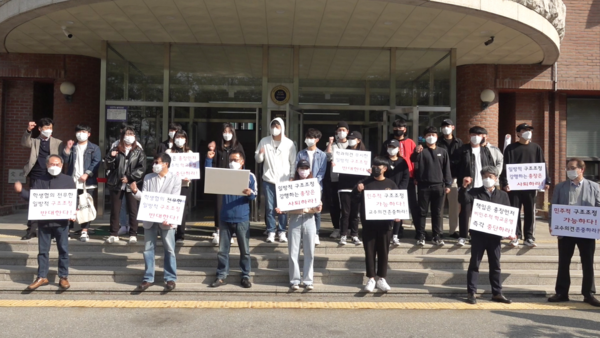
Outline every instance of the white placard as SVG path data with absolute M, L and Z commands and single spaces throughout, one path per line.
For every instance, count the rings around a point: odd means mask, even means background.
M 171 161 L 169 171 L 176 175 L 179 179 L 200 179 L 200 157 L 199 153 L 170 153 Z
M 333 173 L 338 173 L 358 175 L 368 176 L 371 174 L 366 170 L 371 169 L 371 151 L 364 151 L 341 149 L 334 149 L 332 162 L 336 164 L 332 169 Z
M 561 236 L 596 239 L 600 239 L 600 225 L 599 208 L 595 207 L 560 205 L 556 204 L 552 206 L 551 228 L 553 236 Z
M 524 190 L 544 190 L 546 179 L 546 163 L 528 163 L 526 164 L 508 164 L 506 165 L 508 184 L 511 191 Z
M 519 217 L 519 209 L 512 207 L 486 201 L 475 199 L 473 203 L 470 225 L 470 230 L 473 230 L 500 236 L 503 237 L 511 237 L 515 236 L 518 217 Z
M 236 195 L 241 196 L 245 195 L 241 192 L 249 187 L 249 182 L 250 170 L 239 170 L 207 167 L 205 171 L 205 184 L 204 193 L 207 194 Z
M 392 220 L 397 219 L 406 220 L 410 219 L 408 203 L 407 190 L 363 190 L 366 216 L 366 220 Z
M 186 198 L 186 196 L 168 194 L 151 192 L 142 192 L 142 195 L 137 216 L 137 220 L 142 221 L 158 223 L 166 221 L 170 224 L 180 225 L 182 221 Z
M 29 201 L 28 220 L 59 220 L 72 219 L 76 218 L 77 198 L 77 189 L 30 189 Z
M 117 122 L 118 121 L 127 121 L 127 107 L 123 106 L 107 106 L 106 109 L 106 117 L 107 121 Z
M 282 211 L 296 210 L 300 209 L 318 207 L 321 202 L 321 189 L 317 178 L 311 178 L 313 179 L 308 179 L 293 181 L 282 182 L 276 184 L 276 189 L 277 207 Z

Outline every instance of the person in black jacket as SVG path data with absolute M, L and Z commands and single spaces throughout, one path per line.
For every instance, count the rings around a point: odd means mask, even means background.
M 389 141 L 387 151 L 390 162 L 390 167 L 385 172 L 385 177 L 390 179 L 397 185 L 398 189 L 407 190 L 409 184 L 410 176 L 408 165 L 406 161 L 399 155 L 399 141 L 394 139 Z M 399 239 L 403 237 L 403 233 L 402 220 L 398 222 L 394 222 L 392 236 L 392 243 L 395 247 L 400 245 Z
M 493 295 L 492 301 L 510 304 L 512 302 L 502 295 L 501 270 L 500 266 L 501 246 L 501 236 L 490 234 L 475 230 L 471 230 L 472 239 L 471 258 L 468 269 L 467 278 L 468 303 L 476 304 L 476 297 L 479 268 L 484 252 L 487 252 L 489 264 L 489 277 Z M 472 206 L 474 199 L 500 204 L 506 206 L 511 206 L 507 193 L 495 188 L 498 175 L 497 169 L 492 165 L 483 168 L 480 173 L 483 178 L 483 187 L 468 189 L 472 182 L 466 178 L 463 179 L 462 186 L 459 192 L 459 200 L 462 205 Z
M 27 287 L 28 290 L 34 290 L 43 285 L 49 284 L 47 277 L 49 269 L 49 254 L 52 238 L 55 237 L 59 254 L 58 265 L 59 286 L 64 290 L 68 289 L 70 285 L 68 281 L 68 271 L 69 261 L 68 246 L 69 222 L 74 220 L 61 219 L 59 220 L 38 220 L 38 246 L 39 250 L 38 259 L 38 275 L 35 281 Z M 75 194 L 76 185 L 73 178 L 61 173 L 63 165 L 63 161 L 60 156 L 53 154 L 48 156 L 45 162 L 45 166 L 50 176 L 50 180 L 35 180 L 32 184 L 31 189 L 72 189 Z M 21 194 L 21 197 L 28 202 L 30 197 L 30 192 L 22 187 L 21 182 L 16 182 L 14 186 L 16 192 Z
M 441 126 L 442 131 L 441 135 L 438 139 L 437 146 L 447 151 L 450 157 L 451 163 L 451 170 L 453 181 L 450 193 L 444 196 L 442 206 L 442 211 L 447 200 L 448 200 L 449 220 L 449 234 L 453 237 L 457 238 L 460 236 L 456 231 L 459 225 L 459 213 L 458 192 L 456 166 L 457 166 L 456 155 L 459 148 L 463 146 L 463 142 L 453 134 L 455 126 L 451 119 L 446 119 L 442 121 Z
M 245 159 L 245 153 L 242 144 L 237 139 L 235 129 L 231 123 L 223 123 L 222 137 L 218 144 L 214 141 L 209 143 L 208 147 L 211 154 L 214 152 L 213 167 L 229 169 L 229 164 L 230 154 L 233 152 L 239 152 L 242 154 L 242 158 Z M 216 207 L 214 210 L 214 220 L 215 231 L 213 234 L 212 244 L 219 245 L 219 232 L 220 216 L 222 205 L 223 195 L 215 195 L 216 201 Z
M 182 127 L 181 124 L 175 123 L 171 122 L 173 123 L 169 123 L 168 130 L 168 138 L 164 141 L 160 143 L 157 147 L 155 155 L 160 154 L 166 152 L 167 149 L 171 149 L 173 147 L 175 134 L 179 131 L 182 131 Z
M 432 241 L 434 245 L 443 246 L 444 242 L 441 237 L 442 233 L 441 207 L 444 195 L 449 193 L 451 188 L 452 180 L 449 155 L 445 150 L 437 147 L 437 129 L 432 126 L 425 128 L 424 134 L 426 141 L 426 149 L 421 145 L 416 147 L 411 159 L 415 166 L 415 170 L 414 177 L 417 182 L 418 190 L 418 199 L 420 210 L 420 214 L 419 221 L 416 227 L 416 233 L 417 245 L 424 246 L 426 235 L 425 227 L 428 210 L 431 204 L 432 232 Z
M 135 130 L 129 126 L 122 131 L 118 146 L 110 151 L 105 158 L 106 167 L 110 172 L 107 178 L 107 187 L 110 192 L 111 202 L 110 231 L 110 235 L 105 242 L 109 243 L 113 243 L 119 240 L 118 234 L 119 226 L 119 218 L 121 207 L 122 199 L 126 198 L 130 224 L 129 235 L 129 243 L 133 244 L 137 242 L 137 232 L 138 224 L 137 219 L 138 203 L 133 195 L 129 185 L 134 182 L 141 187 L 146 170 L 146 156 L 143 150 L 136 145 Z
M 495 162 L 488 147 L 480 146 L 484 141 L 484 136 L 488 132 L 480 126 L 476 126 L 469 129 L 470 139 L 470 143 L 462 146 L 459 150 L 456 151 L 455 156 L 457 162 L 456 169 L 457 180 L 461 183 L 466 180 L 469 184 L 468 188 L 478 188 L 483 186 L 481 169 L 488 166 L 495 166 Z M 471 213 L 470 205 L 461 205 L 459 217 L 459 236 L 457 245 L 464 246 L 468 236 L 469 220 Z

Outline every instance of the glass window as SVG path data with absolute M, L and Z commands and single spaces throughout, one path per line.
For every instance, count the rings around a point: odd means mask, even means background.
M 445 51 L 419 50 L 398 50 L 396 54 L 396 104 L 399 106 L 411 106 L 415 105 L 426 106 L 446 106 L 450 105 L 450 59 L 449 52 Z
M 567 101 L 567 157 L 600 157 L 600 134 L 597 127 L 600 123 L 600 99 L 594 98 L 569 98 Z

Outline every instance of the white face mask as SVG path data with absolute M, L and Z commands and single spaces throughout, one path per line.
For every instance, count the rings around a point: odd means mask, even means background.
M 88 133 L 82 132 L 80 132 L 76 134 L 76 137 L 79 142 L 83 142 L 88 140 Z
M 347 132 L 341 131 L 337 134 L 338 139 L 345 139 L 347 136 Z
M 310 173 L 310 169 L 298 169 L 297 171 L 300 177 L 300 178 L 304 179 L 308 177 Z
M 48 173 L 53 176 L 57 176 L 58 175 L 62 172 L 62 168 L 56 166 L 52 166 L 52 167 L 47 168 Z
M 226 141 L 231 141 L 231 140 L 233 136 L 233 134 L 229 133 L 223 133 L 223 139 Z
M 233 161 L 229 163 L 229 167 L 230 169 L 234 169 L 237 170 L 241 168 L 241 164 L 237 162 Z
M 470 140 L 472 145 L 480 145 L 483 138 L 481 136 L 475 135 L 476 136 L 471 136 Z
M 452 132 L 452 128 L 450 127 L 443 127 L 442 130 L 443 134 L 446 135 L 450 135 Z
M 281 133 L 281 129 L 276 128 L 272 128 L 271 130 L 271 134 L 274 136 L 279 136 Z
M 399 150 L 399 148 L 395 147 L 397 148 L 388 148 L 387 150 L 388 154 L 392 156 L 396 156 L 398 154 Z
M 346 142 L 348 142 L 348 146 L 352 147 L 356 146 L 358 142 L 357 141 L 356 139 L 351 139 L 350 141 L 350 139 Z
M 162 164 L 154 164 L 152 168 L 153 172 L 157 174 L 160 173 L 163 169 L 163 168 Z
M 125 136 L 124 138 L 124 142 L 128 145 L 130 145 L 134 143 L 136 139 L 135 140 L 135 136 Z
M 45 129 L 47 130 L 42 130 L 41 133 L 45 138 L 49 138 L 52 134 L 52 129 Z
M 184 146 L 186 142 L 185 138 L 178 138 L 174 140 L 175 145 L 180 148 Z
M 431 145 L 435 144 L 437 141 L 437 136 L 429 136 L 427 137 L 426 138 L 426 142 Z
M 486 188 L 490 188 L 494 186 L 495 186 L 496 181 L 494 179 L 487 177 L 489 178 L 484 178 L 482 181 L 484 187 Z
M 176 132 L 170 131 L 169 133 L 168 131 L 169 138 L 172 139 L 173 139 L 174 136 Z
M 571 180 L 572 180 L 576 179 L 579 175 L 577 171 L 578 170 L 568 170 L 567 173 L 567 177 Z
M 522 133 L 521 137 L 526 140 L 531 140 L 532 136 L 532 131 L 526 131 Z
M 305 138 L 305 142 L 308 147 L 312 147 L 316 143 L 316 139 L 311 139 L 307 138 L 306 140 Z

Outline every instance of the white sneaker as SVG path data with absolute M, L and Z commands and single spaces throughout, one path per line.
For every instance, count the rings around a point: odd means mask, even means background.
M 466 241 L 465 238 L 459 238 L 457 244 L 459 246 L 464 246 Z
M 515 239 L 513 240 L 509 243 L 513 248 L 518 248 L 519 246 L 519 240 L 517 239 Z
M 314 243 L 316 247 L 317 246 L 321 244 L 320 241 L 319 235 L 315 235 Z
M 398 246 L 400 246 L 400 242 L 397 236 L 398 235 L 394 235 L 392 239 L 392 244 L 397 247 Z
M 130 227 L 125 226 L 121 226 L 118 232 L 119 237 L 120 235 L 124 235 L 128 234 L 129 228 Z
M 136 244 L 137 242 L 137 237 L 135 236 L 130 236 L 128 242 L 130 244 Z
M 341 236 L 340 240 L 339 241 L 339 245 L 346 245 L 347 243 L 347 237 L 345 236 Z
M 282 243 L 284 243 L 288 242 L 287 237 L 285 232 L 280 232 L 279 235 L 279 241 Z
M 384 292 L 387 292 L 391 290 L 391 287 L 389 286 L 384 278 L 379 278 L 376 284 L 376 287 L 380 290 Z
M 537 247 L 537 245 L 533 239 L 528 239 L 524 241 L 524 244 L 529 247 L 533 247 L 533 248 Z
M 292 284 L 290 287 L 290 289 L 294 291 L 299 290 L 299 288 L 300 288 L 298 284 Z
M 232 237 L 230 240 L 230 244 L 234 244 L 235 242 L 234 238 Z
M 105 243 L 111 244 L 119 241 L 119 237 L 117 236 L 109 236 L 105 241 Z
M 416 245 L 420 246 L 424 246 L 425 244 L 425 240 L 423 239 L 419 239 L 418 241 L 417 239 Z
M 212 242 L 212 244 L 217 245 L 219 244 L 219 235 L 217 232 L 217 235 L 213 237 Z
M 312 290 L 314 289 L 314 285 L 310 284 L 312 285 L 306 285 L 305 288 L 307 290 Z
M 218 237 L 219 235 L 218 229 L 217 231 L 212 233 L 212 238 Z
M 340 238 L 340 230 L 338 229 L 334 229 L 332 233 L 331 233 L 329 237 L 332 238 Z
M 85 242 L 89 241 L 89 236 L 87 232 L 86 230 L 86 232 L 82 231 L 79 239 L 80 241 Z
M 352 240 L 355 245 L 361 245 L 362 243 L 359 238 L 358 236 L 354 236 L 353 235 Z
M 270 232 L 269 231 L 268 236 L 266 240 L 267 243 L 273 243 L 275 240 L 275 234 L 274 232 Z
M 364 291 L 367 292 L 373 292 L 375 288 L 376 284 L 376 282 L 374 278 L 370 278 L 366 285 L 365 284 Z

